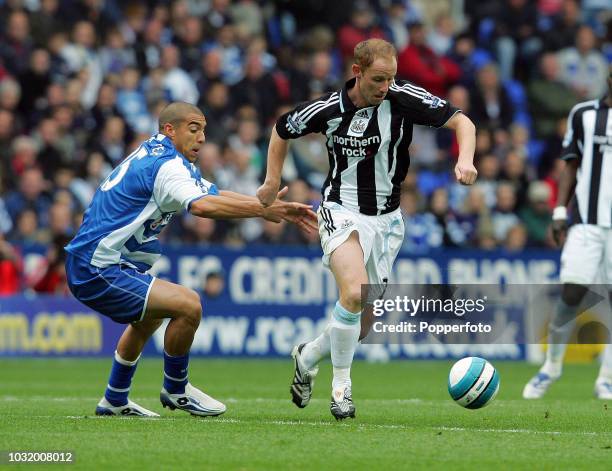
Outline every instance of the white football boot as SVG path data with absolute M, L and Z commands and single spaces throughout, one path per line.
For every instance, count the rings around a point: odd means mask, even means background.
M 294 376 L 291 384 L 290 391 L 292 397 L 292 401 L 297 407 L 302 408 L 306 407 L 310 401 L 314 384 L 314 380 L 318 372 L 318 365 L 309 370 L 304 366 L 301 354 L 305 345 L 307 344 L 304 343 L 293 348 L 291 355 L 294 360 Z
M 164 408 L 167 407 L 172 410 L 179 409 L 187 412 L 193 415 L 200 416 L 217 416 L 224 413 L 227 410 L 225 405 L 196 388 L 189 383 L 185 387 L 185 392 L 180 394 L 170 394 L 163 387 L 160 396 L 160 401 Z
M 330 410 L 333 416 L 338 420 L 342 420 L 348 418 L 355 418 L 355 407 L 352 400 L 351 386 L 347 386 L 342 389 L 334 389 L 332 393 L 330 406 Z
M 612 400 L 612 381 L 608 379 L 604 378 L 599 378 L 596 380 L 594 392 L 597 399 L 608 400 Z
M 546 393 L 549 388 L 559 377 L 554 377 L 542 372 L 540 372 L 532 378 L 525 386 L 522 394 L 524 399 L 539 399 L 543 397 Z
M 99 416 L 127 416 L 150 417 L 159 417 L 159 414 L 151 411 L 135 403 L 128 399 L 127 405 L 119 406 L 113 406 L 104 396 L 99 402 L 94 413 Z

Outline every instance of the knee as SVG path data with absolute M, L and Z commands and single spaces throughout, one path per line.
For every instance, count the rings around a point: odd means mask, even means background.
M 202 315 L 202 309 L 200 300 L 199 296 L 196 292 L 192 290 L 188 290 L 183 300 L 181 308 L 182 316 L 186 322 L 196 330 L 200 323 Z
M 361 311 L 362 307 L 361 297 L 362 299 L 361 286 L 357 285 L 344 290 L 340 297 L 342 306 L 349 311 L 354 313 Z
M 582 285 L 567 283 L 563 285 L 562 294 L 562 298 L 563 302 L 569 306 L 577 306 L 582 300 L 587 291 L 587 287 Z

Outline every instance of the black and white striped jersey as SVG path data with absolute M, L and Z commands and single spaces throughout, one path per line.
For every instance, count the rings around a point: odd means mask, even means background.
M 577 173 L 577 180 L 575 190 L 575 195 L 580 222 L 609 228 L 612 227 L 612 114 L 607 102 L 603 99 L 583 102 L 574 106 L 569 115 L 567 125 L 567 130 L 563 143 L 563 152 L 561 158 L 567 160 L 577 158 L 580 163 Z
M 386 214 L 396 209 L 400 201 L 400 186 L 406 176 L 410 162 L 408 148 L 411 141 L 413 124 L 441 127 L 459 110 L 450 106 L 447 102 L 406 81 L 398 80 L 392 84 L 384 100 L 378 105 L 358 109 L 349 98 L 348 91 L 357 83 L 354 77 L 346 83 L 342 90 L 326 94 L 318 99 L 301 104 L 279 118 L 276 124 L 276 131 L 282 139 L 293 139 L 313 132 L 325 134 L 330 167 L 328 175 L 322 189 L 323 201 L 335 202 L 349 209 L 368 215 Z

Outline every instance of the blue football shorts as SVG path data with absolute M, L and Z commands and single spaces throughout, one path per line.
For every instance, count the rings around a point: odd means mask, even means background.
M 119 323 L 126 324 L 142 320 L 146 309 L 149 293 L 155 277 L 147 273 L 140 271 L 128 264 L 114 265 L 103 268 L 98 268 L 68 252 L 65 265 L 68 285 L 75 298 L 89 307 Z

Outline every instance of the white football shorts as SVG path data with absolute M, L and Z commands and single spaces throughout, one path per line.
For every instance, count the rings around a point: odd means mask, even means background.
M 590 224 L 578 224 L 570 227 L 565 244 L 562 251 L 561 258 L 560 281 L 564 283 L 572 283 L 584 285 L 590 285 L 598 283 L 612 283 L 612 229 Z
M 324 266 L 329 267 L 330 257 L 334 250 L 347 240 L 353 231 L 357 231 L 364 256 L 364 262 L 370 284 L 383 284 L 389 280 L 392 271 L 392 267 L 403 241 L 404 233 L 404 223 L 399 209 L 384 215 L 369 216 L 351 211 L 336 203 L 326 202 L 319 207 L 318 214 L 319 233 L 324 254 L 323 259 Z

